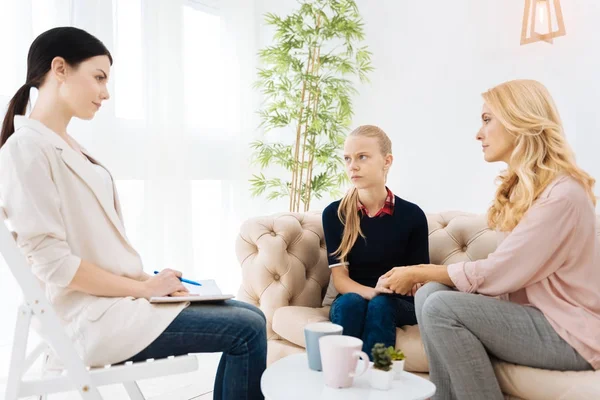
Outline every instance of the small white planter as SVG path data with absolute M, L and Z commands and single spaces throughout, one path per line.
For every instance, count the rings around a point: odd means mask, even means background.
M 388 390 L 391 388 L 392 382 L 394 378 L 394 370 L 390 369 L 389 371 L 385 371 L 373 368 L 370 369 L 370 374 L 369 378 L 371 387 L 375 389 L 382 390 Z
M 405 360 L 395 360 L 397 361 L 393 361 L 393 364 L 392 369 L 394 373 L 394 379 L 399 379 L 401 376 L 404 370 L 404 366 Z

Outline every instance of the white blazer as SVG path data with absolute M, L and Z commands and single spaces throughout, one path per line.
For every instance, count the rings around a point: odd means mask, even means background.
M 0 197 L 11 228 L 17 235 L 17 244 L 22 250 L 64 325 L 77 350 L 88 366 L 101 366 L 126 360 L 145 348 L 159 336 L 187 304 L 151 304 L 145 299 L 99 297 L 69 289 L 69 285 L 83 259 L 117 275 L 139 280 L 143 272 L 141 258 L 126 237 L 116 188 L 113 181 L 114 205 L 101 176 L 88 161 L 75 151 L 57 134 L 38 121 L 16 115 L 14 133 L 0 151 Z M 101 164 L 83 150 L 93 163 Z

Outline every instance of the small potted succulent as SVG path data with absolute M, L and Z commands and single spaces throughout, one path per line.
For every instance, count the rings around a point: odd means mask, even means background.
M 383 343 L 376 343 L 373 347 L 371 353 L 373 357 L 373 366 L 370 372 L 370 384 L 373 388 L 381 390 L 390 390 L 394 376 L 394 372 L 392 369 L 392 359 L 388 350 Z
M 395 350 L 394 346 L 389 346 L 387 350 L 391 358 L 393 363 L 392 370 L 394 371 L 395 379 L 398 379 L 401 375 L 404 369 L 405 356 L 402 350 Z

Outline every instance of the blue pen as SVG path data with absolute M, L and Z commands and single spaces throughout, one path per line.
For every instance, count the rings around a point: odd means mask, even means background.
M 198 286 L 202 286 L 202 284 L 194 281 L 182 278 L 179 278 L 182 282 Z M 154 271 L 154 274 L 158 274 L 160 272 L 158 271 Z

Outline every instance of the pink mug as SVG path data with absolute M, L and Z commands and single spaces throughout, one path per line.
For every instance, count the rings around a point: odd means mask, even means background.
M 361 351 L 363 341 L 354 337 L 341 335 L 321 336 L 319 343 L 324 380 L 326 385 L 333 388 L 346 388 L 352 386 L 354 377 L 359 376 L 366 372 L 369 366 L 369 358 L 367 354 Z M 356 373 L 357 363 L 360 358 L 362 361 L 363 367 L 360 373 Z

